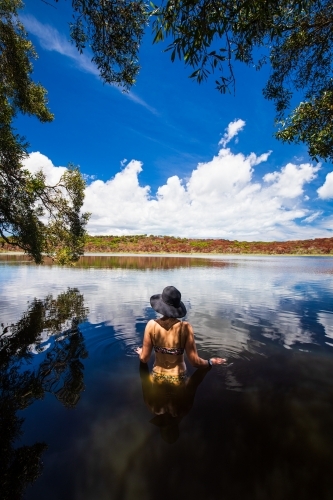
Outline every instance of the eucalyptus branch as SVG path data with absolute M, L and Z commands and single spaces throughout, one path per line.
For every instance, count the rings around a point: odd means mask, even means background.
M 228 62 L 229 72 L 230 72 L 234 90 L 234 95 L 236 90 L 235 87 L 235 79 L 231 62 L 232 53 L 230 40 L 229 39 L 228 32 L 226 32 L 226 36 L 228 51 Z
M 42 2 L 54 8 L 55 9 L 57 9 L 55 5 L 54 7 L 54 5 L 50 3 L 45 0 L 41 0 Z

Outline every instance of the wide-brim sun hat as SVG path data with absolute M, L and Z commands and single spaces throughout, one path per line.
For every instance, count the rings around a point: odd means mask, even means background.
M 153 309 L 157 312 L 165 316 L 170 317 L 177 318 L 181 318 L 185 316 L 187 312 L 184 304 L 181 300 L 181 293 L 173 286 L 166 286 L 161 294 L 157 294 L 153 295 L 150 299 L 150 303 Z

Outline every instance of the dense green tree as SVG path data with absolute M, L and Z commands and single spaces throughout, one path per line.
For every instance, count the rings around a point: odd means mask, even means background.
M 47 107 L 46 91 L 42 86 L 31 79 L 32 61 L 36 54 L 18 17 L 18 11 L 23 5 L 20 0 L 0 0 L 0 236 L 9 243 L 15 244 L 31 255 L 36 262 L 41 263 L 43 251 L 60 263 L 76 261 L 83 252 L 85 231 L 88 215 L 79 213 L 83 204 L 85 183 L 78 169 L 71 166 L 56 185 L 48 186 L 43 172 L 33 175 L 24 169 L 22 163 L 27 154 L 28 145 L 24 138 L 18 135 L 13 128 L 13 120 L 18 113 L 36 116 L 42 122 L 52 121 L 53 116 Z

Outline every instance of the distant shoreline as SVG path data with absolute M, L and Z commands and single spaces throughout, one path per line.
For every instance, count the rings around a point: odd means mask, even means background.
M 276 241 L 271 242 L 255 241 L 245 241 L 218 239 L 194 239 L 166 236 L 141 235 L 121 236 L 87 236 L 84 251 L 84 255 L 137 255 L 164 256 L 171 255 L 182 256 L 215 256 L 220 255 L 224 256 L 245 255 L 270 255 L 319 256 L 324 255 L 333 257 L 333 238 L 318 238 L 306 240 Z M 23 253 L 16 247 L 9 245 L 0 239 L 0 253 L 18 254 Z
M 142 256 L 159 257 L 194 257 L 201 258 L 228 257 L 249 256 L 247 257 L 256 256 L 273 256 L 298 257 L 302 256 L 307 257 L 307 256 L 312 257 L 329 257 L 333 258 L 333 254 L 313 254 L 315 253 L 307 254 L 295 254 L 259 253 L 205 253 L 201 252 L 189 253 L 155 253 L 143 252 L 139 253 L 119 252 L 107 253 L 109 252 L 99 253 L 89 252 L 85 252 L 83 256 L 119 256 L 138 257 Z
M 131 254 L 166 255 L 170 254 L 196 256 L 223 255 L 319 255 L 333 255 L 333 238 L 319 238 L 311 240 L 296 240 L 284 242 L 268 242 L 254 241 L 250 242 L 244 241 L 217 239 L 193 239 L 168 236 L 138 235 L 130 236 L 87 236 L 87 240 L 85 246 L 85 254 L 93 253 L 106 254 Z
M 130 252 L 85 252 L 81 257 L 145 257 L 143 256 L 152 257 L 159 257 L 182 258 L 180 257 L 189 258 L 226 258 L 249 257 L 302 257 L 328 257 L 333 258 L 333 254 L 315 253 L 308 253 L 310 254 L 302 253 L 249 253 L 205 253 L 201 252 L 189 253 L 169 253 L 138 252 L 134 253 Z M 29 255 L 22 251 L 0 251 L 0 255 L 15 256 L 27 256 Z

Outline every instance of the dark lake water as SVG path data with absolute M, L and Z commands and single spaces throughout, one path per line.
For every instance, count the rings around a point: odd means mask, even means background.
M 175 257 L 84 257 L 76 268 L 62 268 L 50 265 L 34 266 L 21 256 L 1 256 L 0 261 L 0 307 L 1 315 L 0 342 L 0 472 L 2 500 L 142 500 L 168 499 L 243 500 L 331 500 L 333 496 L 333 259 L 316 257 L 221 257 L 201 258 Z M 147 373 L 140 365 L 133 349 L 141 343 L 146 322 L 156 315 L 149 305 L 149 297 L 169 284 L 177 287 L 188 310 L 187 319 L 194 327 L 199 354 L 206 358 L 215 355 L 228 358 L 228 365 L 203 372 L 189 368 L 190 382 L 183 392 L 157 393 L 152 401 L 147 395 Z

